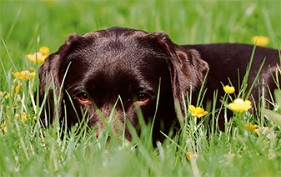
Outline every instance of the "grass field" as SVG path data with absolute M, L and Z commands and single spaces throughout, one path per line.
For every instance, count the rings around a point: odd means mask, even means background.
M 113 0 L 107 1 L 45 0 L 41 1 L 31 0 L 0 0 L 0 126 L 0 176 L 104 176 L 213 176 L 218 177 L 235 176 L 281 176 L 281 139 L 280 108 L 281 102 L 275 104 L 275 112 L 270 112 L 275 119 L 264 123 L 264 112 L 261 112 L 261 117 L 256 117 L 247 112 L 235 114 L 235 119 L 228 124 L 226 132 L 215 131 L 203 123 L 206 118 L 215 117 L 212 110 L 206 117 L 198 120 L 189 115 L 182 130 L 174 137 L 170 138 L 154 147 L 149 140 L 150 127 L 143 125 L 143 133 L 139 138 L 135 137 L 133 142 L 119 141 L 112 138 L 110 144 L 105 143 L 109 132 L 105 133 L 100 139 L 96 139 L 91 131 L 75 126 L 69 135 L 61 139 L 61 133 L 56 125 L 48 129 L 41 128 L 38 118 L 38 109 L 33 100 L 33 94 L 37 87 L 38 77 L 23 81 L 15 78 L 12 73 L 25 70 L 36 73 L 38 65 L 27 60 L 25 55 L 39 51 L 40 46 L 48 46 L 51 52 L 55 52 L 70 33 L 84 33 L 114 26 L 120 26 L 141 29 L 148 31 L 165 31 L 173 41 L 179 44 L 211 43 L 226 42 L 252 43 L 252 36 L 266 36 L 269 40 L 268 47 L 281 49 L 281 1 L 277 0 L 205 1 L 183 1 L 153 0 L 141 1 L 133 0 L 123 1 Z M 252 131 L 244 127 L 246 121 L 258 127 L 253 127 Z M 196 125 L 195 121 L 203 122 Z M 224 101 L 230 97 L 226 95 Z M 280 95 L 276 97 L 281 99 Z

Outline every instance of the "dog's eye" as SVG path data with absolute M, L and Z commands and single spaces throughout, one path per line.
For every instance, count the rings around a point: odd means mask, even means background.
M 144 92 L 139 92 L 137 95 L 137 101 L 143 104 L 146 104 L 150 99 L 150 95 Z
M 91 102 L 90 98 L 88 94 L 84 92 L 80 92 L 82 93 L 77 94 L 78 101 L 82 104 L 87 104 L 91 103 Z

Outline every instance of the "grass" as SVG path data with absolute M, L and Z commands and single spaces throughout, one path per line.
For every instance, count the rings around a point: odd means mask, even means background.
M 39 50 L 40 46 L 47 45 L 52 52 L 56 51 L 70 33 L 83 33 L 113 26 L 122 26 L 136 28 L 151 31 L 165 31 L 178 44 L 229 42 L 252 43 L 251 38 L 256 35 L 265 35 L 271 40 L 267 47 L 281 48 L 281 22 L 280 1 L 164 1 L 160 0 L 146 1 L 27 1 L 0 0 L 0 33 L 1 37 L 0 46 L 0 90 L 4 94 L 0 98 L 0 176 L 279 176 L 281 172 L 281 138 L 280 123 L 272 121 L 267 122 L 268 130 L 260 130 L 259 135 L 244 128 L 245 121 L 263 127 L 261 120 L 247 112 L 239 114 L 226 126 L 231 131 L 221 132 L 216 131 L 205 124 L 206 119 L 216 116 L 210 107 L 209 114 L 204 118 L 199 120 L 189 116 L 182 130 L 175 136 L 154 147 L 149 140 L 150 126 L 143 125 L 141 138 L 135 137 L 132 142 L 121 142 L 113 138 L 109 146 L 106 142 L 107 137 L 111 131 L 106 132 L 100 139 L 96 139 L 91 131 L 78 125 L 74 126 L 69 136 L 61 139 L 61 132 L 56 125 L 48 129 L 41 128 L 37 118 L 38 109 L 33 101 L 33 94 L 37 87 L 38 79 L 34 78 L 28 81 L 19 81 L 14 79 L 12 72 L 26 70 L 36 71 L 38 66 L 26 60 L 25 55 Z M 279 118 L 278 105 L 276 103 L 273 117 Z M 15 87 L 22 83 L 20 92 L 16 94 Z M 191 161 L 186 158 L 186 152 L 192 156 Z M 229 101 L 229 97 L 225 96 L 224 102 Z M 196 125 L 195 121 L 201 122 Z

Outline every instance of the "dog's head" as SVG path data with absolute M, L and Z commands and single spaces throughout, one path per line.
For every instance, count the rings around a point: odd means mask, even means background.
M 184 115 L 184 106 L 183 101 L 190 90 L 200 86 L 205 72 L 209 66 L 203 61 L 195 50 L 187 50 L 173 43 L 166 34 L 160 32 L 152 33 L 136 30 L 121 28 L 112 28 L 105 30 L 99 31 L 83 35 L 75 34 L 70 36 L 57 52 L 50 55 L 39 69 L 40 87 L 39 93 L 41 104 L 46 100 L 45 109 L 41 116 L 44 123 L 52 123 L 55 117 L 61 119 L 65 117 L 69 125 L 79 122 L 84 115 L 90 126 L 97 126 L 97 132 L 102 131 L 110 120 L 117 135 L 121 135 L 121 131 L 125 131 L 126 137 L 130 140 L 130 133 L 126 125 L 126 121 L 137 128 L 139 122 L 137 114 L 137 110 L 141 110 L 144 120 L 150 122 L 155 115 L 155 129 L 168 128 L 178 115 L 181 122 Z

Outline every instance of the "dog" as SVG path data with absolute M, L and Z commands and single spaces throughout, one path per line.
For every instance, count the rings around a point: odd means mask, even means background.
M 153 135 L 153 141 L 163 138 L 161 132 L 168 132 L 175 122 L 183 122 L 186 116 L 186 103 L 195 104 L 200 90 L 202 86 L 207 89 L 204 98 L 204 103 L 213 99 L 213 92 L 217 92 L 219 99 L 224 95 L 222 84 L 232 84 L 236 89 L 245 75 L 252 54 L 254 53 L 248 80 L 249 86 L 253 83 L 263 62 L 263 67 L 259 75 L 258 81 L 251 92 L 251 100 L 259 101 L 259 89 L 266 88 L 264 96 L 269 100 L 271 90 L 281 87 L 275 81 L 274 77 L 280 64 L 280 51 L 273 49 L 244 44 L 220 44 L 198 45 L 176 45 L 164 32 L 155 32 L 151 33 L 127 28 L 114 27 L 112 28 L 89 33 L 83 35 L 77 34 L 70 35 L 63 45 L 54 53 L 48 56 L 44 63 L 39 69 L 39 103 L 45 106 L 41 114 L 43 124 L 52 124 L 56 117 L 61 121 L 65 117 L 68 127 L 80 122 L 83 116 L 90 127 L 96 127 L 96 137 L 108 126 L 107 122 L 111 121 L 116 136 L 124 135 L 129 141 L 132 137 L 128 123 L 138 131 L 140 122 L 138 111 L 140 111 L 145 122 L 154 122 Z M 192 94 L 192 100 L 189 99 Z

